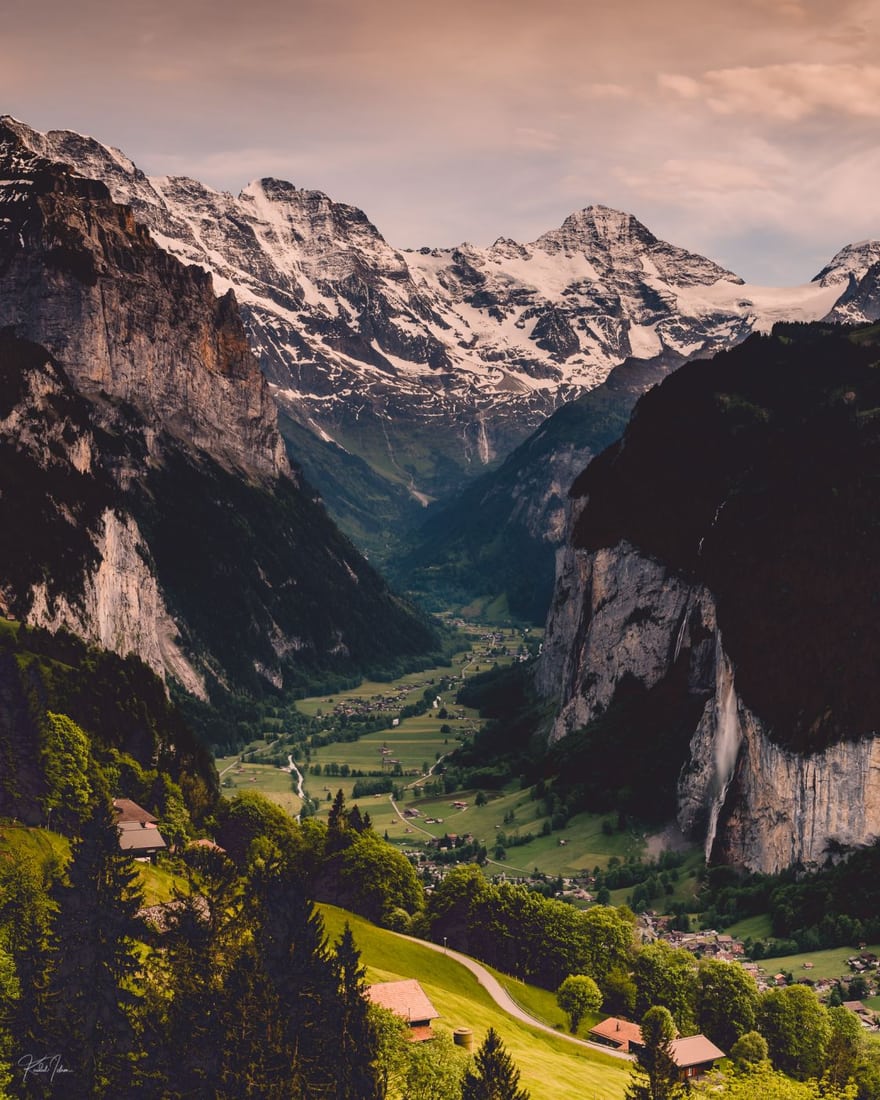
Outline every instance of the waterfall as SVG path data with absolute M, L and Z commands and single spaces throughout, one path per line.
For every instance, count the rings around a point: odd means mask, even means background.
M 720 631 L 718 631 L 716 642 L 716 673 L 714 759 L 714 777 L 710 788 L 712 799 L 709 815 L 705 848 L 706 859 L 709 859 L 715 839 L 718 821 L 733 774 L 742 738 L 737 706 L 733 667 L 723 650 Z
M 484 420 L 481 416 L 478 420 L 479 431 L 478 438 L 478 445 L 481 463 L 487 465 L 492 457 Z

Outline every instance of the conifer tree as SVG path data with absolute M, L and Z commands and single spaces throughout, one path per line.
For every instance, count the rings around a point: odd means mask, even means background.
M 224 979 L 218 1014 L 221 1019 L 223 1040 L 218 1081 L 213 1095 L 218 1100 L 239 1100 L 243 1097 L 253 1097 L 262 1100 L 289 1100 L 291 1096 L 307 1095 L 297 1067 L 296 1050 L 291 1047 L 280 1000 L 260 961 L 252 941 L 247 939 L 242 945 Z
M 334 961 L 341 1001 L 338 1025 L 338 1055 L 343 1073 L 340 1082 L 343 1095 L 362 1100 L 379 1100 L 379 1091 L 375 1066 L 378 1048 L 377 1036 L 370 1022 L 364 979 L 365 973 L 350 927 L 348 923 L 336 944 Z
M 526 1090 L 519 1088 L 520 1074 L 499 1036 L 491 1027 L 475 1057 L 475 1068 L 467 1072 L 464 1079 L 462 1091 L 462 1100 L 528 1100 L 529 1095 Z
M 254 878 L 254 895 L 256 903 L 254 938 L 260 961 L 278 999 L 280 1013 L 286 1029 L 286 1041 L 295 1053 L 292 1069 L 300 1078 L 300 1095 L 307 1100 L 364 1100 L 346 1090 L 345 1081 L 354 1071 L 352 1067 L 342 1067 L 339 1052 L 338 1025 L 342 1009 L 336 969 L 327 951 L 322 921 L 305 894 L 301 881 L 282 863 L 258 868 Z
M 339 851 L 348 846 L 352 839 L 348 829 L 349 814 L 346 808 L 343 790 L 339 788 L 328 813 L 326 851 L 328 855 Z
M 643 1044 L 637 1055 L 637 1061 L 633 1068 L 632 1079 L 625 1092 L 626 1100 L 676 1100 L 684 1095 L 684 1087 L 679 1081 L 678 1071 L 671 1054 L 671 1043 L 675 1035 L 675 1026 L 671 1013 L 665 1007 L 655 1006 L 646 1011 L 641 1024 Z
M 70 1073 L 63 1078 L 66 1097 L 133 1096 L 138 1075 L 136 1038 L 132 1020 L 136 998 L 130 987 L 138 966 L 133 950 L 134 940 L 143 930 L 135 915 L 142 902 L 131 860 L 121 852 L 115 818 L 109 799 L 100 798 L 84 825 L 68 869 L 68 881 L 55 890 L 57 909 L 53 922 L 49 988 L 41 1037 L 44 1044 L 49 1043 Z

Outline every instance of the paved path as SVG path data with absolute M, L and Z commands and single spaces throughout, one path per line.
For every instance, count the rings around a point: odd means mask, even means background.
M 532 1016 L 520 1007 L 496 978 L 479 963 L 470 957 L 441 945 L 398 933 L 393 933 L 411 942 L 446 955 L 461 964 L 474 974 L 478 982 L 489 994 L 498 1007 L 516 1019 L 532 1027 L 550 1034 L 556 1037 L 621 1060 L 632 1061 L 633 1056 L 597 1043 L 580 1039 L 546 1024 Z

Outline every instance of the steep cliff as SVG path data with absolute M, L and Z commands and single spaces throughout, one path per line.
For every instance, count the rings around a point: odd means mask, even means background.
M 872 669 L 880 648 L 877 499 L 880 470 L 880 381 L 876 378 L 877 330 L 864 328 L 836 334 L 829 327 L 778 326 L 772 338 L 756 338 L 708 363 L 686 365 L 640 401 L 623 439 L 592 463 L 573 486 L 571 537 L 562 555 L 539 676 L 541 691 L 560 700 L 552 738 L 587 737 L 599 727 L 614 737 L 613 715 L 633 681 L 646 693 L 674 690 L 678 715 L 693 714 L 688 741 L 648 739 L 631 728 L 617 732 L 650 762 L 679 774 L 667 808 L 713 857 L 764 870 L 821 861 L 830 842 L 859 845 L 880 836 L 880 695 Z M 626 785 L 624 774 L 607 776 L 611 785 Z
M 127 208 L 112 202 L 105 187 L 32 153 L 9 128 L 0 127 L 0 515 L 0 609 L 39 626 L 63 627 L 120 653 L 134 652 L 157 671 L 171 673 L 191 692 L 205 696 L 213 685 L 252 691 L 301 687 L 312 676 L 379 665 L 432 648 L 434 637 L 426 623 L 396 597 L 336 528 L 288 465 L 267 383 L 250 351 L 232 294 L 216 299 L 210 276 L 159 249 Z
M 67 167 L 44 160 L 24 146 L 14 131 L 0 124 L 0 160 L 5 178 L 0 183 L 0 328 L 48 348 L 80 392 L 89 396 L 103 395 L 130 404 L 144 417 L 229 465 L 262 478 L 289 472 L 277 425 L 276 410 L 258 366 L 250 353 L 233 294 L 217 299 L 210 276 L 197 267 L 185 267 L 157 246 L 129 209 L 113 202 L 103 183 L 78 177 Z

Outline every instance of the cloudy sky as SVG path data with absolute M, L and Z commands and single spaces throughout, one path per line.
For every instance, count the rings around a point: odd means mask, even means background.
M 188 174 L 221 189 L 237 191 L 253 177 L 275 175 L 362 207 L 390 242 L 401 247 L 490 242 L 501 235 L 528 242 L 586 204 L 602 203 L 632 212 L 657 235 L 710 256 L 753 282 L 780 284 L 806 282 L 842 244 L 880 234 L 880 0 L 553 0 L 236 0 L 43 0 L 6 0 L 0 42 L 0 109 L 40 129 L 71 128 L 121 148 L 149 174 Z

